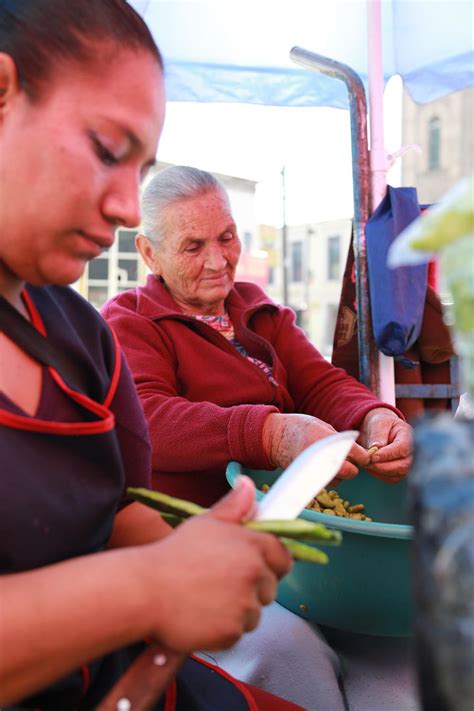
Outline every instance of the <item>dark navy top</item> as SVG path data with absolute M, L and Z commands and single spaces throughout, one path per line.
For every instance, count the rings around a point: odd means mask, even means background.
M 0 454 L 1 458 L 0 533 L 0 572 L 4 574 L 23 571 L 102 550 L 108 542 L 116 510 L 127 502 L 124 494 L 127 486 L 150 486 L 151 455 L 147 426 L 131 375 L 109 328 L 94 309 L 70 288 L 49 287 L 44 289 L 28 288 L 25 298 L 33 325 L 72 358 L 85 375 L 87 392 L 78 393 L 75 383 L 64 383 L 55 371 L 44 367 L 40 403 L 34 417 L 27 415 L 4 395 L 0 395 Z M 131 650 L 122 650 L 71 675 L 43 693 L 21 704 L 20 708 L 60 709 L 91 708 L 128 664 L 138 648 Z
M 24 297 L 33 325 L 75 363 L 83 387 L 64 381 L 54 369 L 44 367 L 42 390 L 38 410 L 31 418 L 4 395 L 0 395 L 0 574 L 15 573 L 103 550 L 109 538 L 117 508 L 127 504 L 125 493 L 126 486 L 150 487 L 151 455 L 147 426 L 131 375 L 111 330 L 91 305 L 70 288 L 61 287 L 29 288 Z M 144 642 L 111 653 L 72 673 L 45 690 L 9 709 L 33 709 L 37 711 L 92 711 L 144 647 Z M 156 707 L 157 711 L 246 711 L 258 708 L 245 685 L 230 679 L 224 672 L 190 658 Z

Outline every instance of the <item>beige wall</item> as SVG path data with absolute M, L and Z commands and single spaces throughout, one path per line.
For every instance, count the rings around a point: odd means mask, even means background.
M 335 320 L 351 233 L 351 219 L 341 219 L 318 223 L 287 226 L 288 257 L 289 261 L 288 298 L 289 304 L 297 311 L 301 311 L 301 324 L 310 339 L 326 357 L 330 357 Z M 274 271 L 274 280 L 267 288 L 269 295 L 281 304 L 283 296 L 282 239 L 282 230 L 263 224 L 260 228 L 260 244 L 269 254 L 269 262 Z M 292 245 L 297 242 L 301 242 L 303 258 L 301 281 L 294 281 L 291 266 Z M 339 236 L 339 261 L 332 279 L 328 275 L 329 247 L 330 238 Z
M 419 201 L 429 203 L 437 201 L 454 185 L 463 177 L 474 171 L 474 87 L 466 90 L 452 93 L 443 98 L 425 105 L 415 104 L 405 91 L 403 99 L 402 139 L 404 145 L 415 143 L 421 147 L 421 155 L 411 151 L 402 158 L 402 185 L 417 187 Z M 433 170 L 429 168 L 429 122 L 434 116 L 440 119 L 440 167 Z

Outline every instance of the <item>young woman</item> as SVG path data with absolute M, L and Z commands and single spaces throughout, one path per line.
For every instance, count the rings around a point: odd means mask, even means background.
M 138 186 L 153 161 L 164 118 L 164 95 L 161 57 L 144 23 L 124 0 L 90 0 L 80 3 L 63 0 L 0 0 L 0 377 L 0 571 L 0 706 L 51 710 L 94 709 L 142 648 L 148 636 L 179 652 L 227 647 L 257 625 L 262 605 L 272 602 L 278 579 L 290 569 L 288 554 L 275 537 L 252 533 L 238 524 L 253 511 L 254 491 L 248 480 L 206 515 L 171 532 L 156 513 L 123 497 L 127 485 L 149 486 L 150 456 L 147 429 L 129 372 L 109 328 L 89 304 L 66 286 L 80 277 L 87 262 L 112 244 L 116 225 L 135 226 L 139 221 Z M 215 673 L 195 660 L 189 660 L 156 708 L 201 709 L 297 708 Z

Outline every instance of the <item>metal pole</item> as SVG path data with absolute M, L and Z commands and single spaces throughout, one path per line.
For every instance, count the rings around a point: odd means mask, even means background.
M 296 63 L 318 72 L 343 81 L 347 86 L 350 110 L 352 163 L 354 203 L 354 249 L 355 261 L 360 381 L 376 394 L 378 385 L 377 370 L 377 357 L 372 333 L 366 257 L 365 227 L 369 214 L 370 177 L 367 132 L 367 105 L 364 87 L 358 75 L 348 66 L 295 46 L 290 53 L 290 58 Z
M 384 86 L 382 43 L 381 0 L 369 0 L 367 4 L 368 52 L 368 68 L 370 136 L 371 213 L 376 209 L 386 194 L 387 186 L 387 160 L 384 139 L 384 116 L 383 112 Z M 395 405 L 395 386 L 394 363 L 393 359 L 378 351 L 378 376 L 377 391 L 382 400 L 390 404 Z
M 283 220 L 282 229 L 282 244 L 283 266 L 282 272 L 283 282 L 283 304 L 288 306 L 288 273 L 289 269 L 288 260 L 287 228 L 286 219 L 286 197 L 285 174 L 285 166 L 283 166 L 281 171 L 282 185 L 282 216 Z

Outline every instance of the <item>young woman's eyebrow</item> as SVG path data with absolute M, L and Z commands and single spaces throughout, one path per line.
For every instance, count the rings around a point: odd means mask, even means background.
M 125 127 L 123 127 L 126 136 L 130 144 L 133 149 L 139 151 L 144 149 L 144 145 L 142 141 L 138 138 L 134 132 L 130 130 Z M 148 169 L 156 165 L 156 159 L 154 155 L 153 157 L 148 160 L 144 163 L 144 167 Z
M 119 121 L 112 120 L 108 118 L 104 117 L 108 121 L 114 126 L 122 131 L 125 137 L 128 141 L 132 149 L 136 151 L 144 150 L 145 146 L 141 139 L 135 134 L 135 132 Z M 144 168 L 148 169 L 156 165 L 156 157 L 154 156 L 147 160 L 144 164 Z

